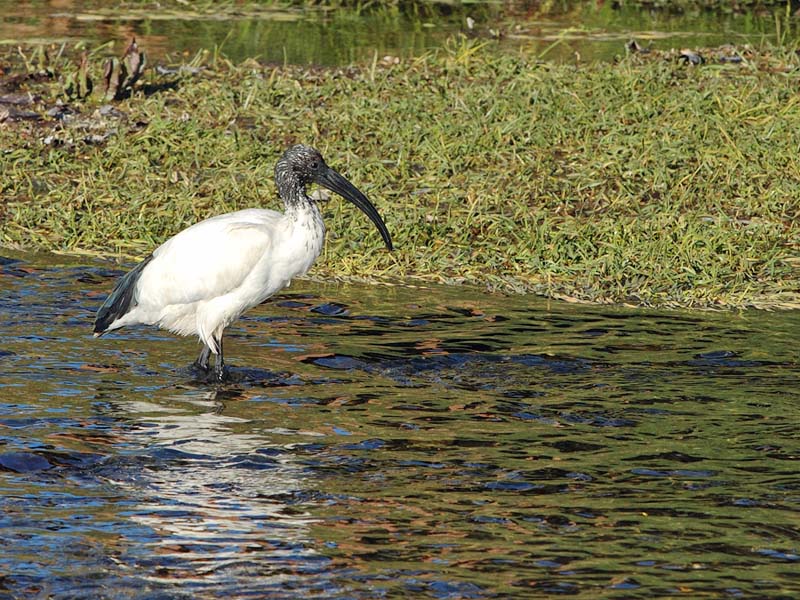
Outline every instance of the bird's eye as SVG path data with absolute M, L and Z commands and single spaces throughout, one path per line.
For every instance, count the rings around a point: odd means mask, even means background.
M 316 161 L 312 161 L 310 165 L 311 169 L 313 170 L 317 170 L 319 167 L 319 163 Z

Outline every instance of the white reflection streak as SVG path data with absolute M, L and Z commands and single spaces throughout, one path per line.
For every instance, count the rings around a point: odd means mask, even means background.
M 144 487 L 150 499 L 139 504 L 130 516 L 132 520 L 157 532 L 159 538 L 148 545 L 153 560 L 162 562 L 163 567 L 146 574 L 146 578 L 155 581 L 201 581 L 207 584 L 217 580 L 235 578 L 238 570 L 251 573 L 255 560 L 264 568 L 257 576 L 261 583 L 276 583 L 286 578 L 286 574 L 270 573 L 269 563 L 297 563 L 317 555 L 308 534 L 309 525 L 317 521 L 308 512 L 287 511 L 287 505 L 276 498 L 304 489 L 303 467 L 295 463 L 285 450 L 266 457 L 256 451 L 274 446 L 262 435 L 235 432 L 246 429 L 247 420 L 214 412 L 177 414 L 181 403 L 206 406 L 213 410 L 218 406 L 211 390 L 204 399 L 196 395 L 175 397 L 175 407 L 166 413 L 163 405 L 137 401 L 121 405 L 133 413 L 146 414 L 152 450 L 173 449 L 186 455 L 177 455 L 173 461 L 142 473 L 149 481 Z M 239 461 L 253 459 L 253 465 L 236 466 Z M 262 469 L 257 461 L 265 461 Z

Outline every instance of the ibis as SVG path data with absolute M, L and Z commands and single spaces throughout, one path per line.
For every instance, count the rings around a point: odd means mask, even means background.
M 375 207 L 365 195 L 339 173 L 327 165 L 319 151 L 307 145 L 294 145 L 284 152 L 275 167 L 276 187 L 286 209 L 283 213 L 271 210 L 252 208 L 210 217 L 183 230 L 165 242 L 120 279 L 98 311 L 94 325 L 95 336 L 133 324 L 154 325 L 180 335 L 197 335 L 203 346 L 194 366 L 208 374 L 210 354 L 215 355 L 213 377 L 220 382 L 226 378 L 223 355 L 223 331 L 245 312 L 289 285 L 292 279 L 307 272 L 321 252 L 325 235 L 325 228 L 318 203 L 307 194 L 306 187 L 314 182 L 340 195 L 364 212 L 378 229 L 387 248 L 391 251 L 393 247 L 388 229 Z

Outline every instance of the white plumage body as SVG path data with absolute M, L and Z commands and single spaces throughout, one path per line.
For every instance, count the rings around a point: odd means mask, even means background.
M 141 273 L 134 291 L 134 308 L 108 325 L 110 330 L 133 324 L 156 325 L 181 335 L 195 335 L 216 354 L 218 349 L 215 339 L 221 339 L 222 331 L 248 309 L 260 303 L 288 285 L 293 278 L 306 273 L 320 254 L 324 240 L 325 227 L 319 210 L 315 203 L 305 203 L 283 213 L 261 209 L 247 209 L 210 218 L 195 224 L 175 235 L 153 252 L 153 257 Z

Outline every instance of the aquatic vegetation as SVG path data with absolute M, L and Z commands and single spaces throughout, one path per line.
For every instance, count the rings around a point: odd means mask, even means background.
M 794 307 L 800 302 L 799 238 L 800 194 L 796 148 L 800 146 L 797 55 L 789 49 L 747 47 L 692 51 L 707 59 L 698 66 L 680 58 L 680 51 L 623 54 L 616 63 L 548 64 L 525 52 L 500 51 L 492 41 L 453 38 L 445 49 L 408 60 L 376 56 L 370 63 L 330 69 L 266 65 L 251 60 L 235 64 L 218 55 L 204 54 L 185 65 L 147 70 L 132 95 L 111 105 L 71 102 L 49 116 L 60 93 L 58 64 L 44 77 L 20 74 L 7 60 L 6 93 L 36 92 L 25 110 L 41 115 L 39 119 L 6 119 L 0 130 L 3 170 L 0 244 L 140 258 L 179 229 L 210 215 L 251 206 L 278 205 L 268 172 L 281 151 L 292 142 L 313 143 L 356 180 L 384 214 L 398 249 L 392 255 L 366 249 L 380 247 L 369 227 L 340 205 L 325 207 L 330 239 L 311 275 L 324 278 L 440 281 L 587 301 L 675 306 Z

